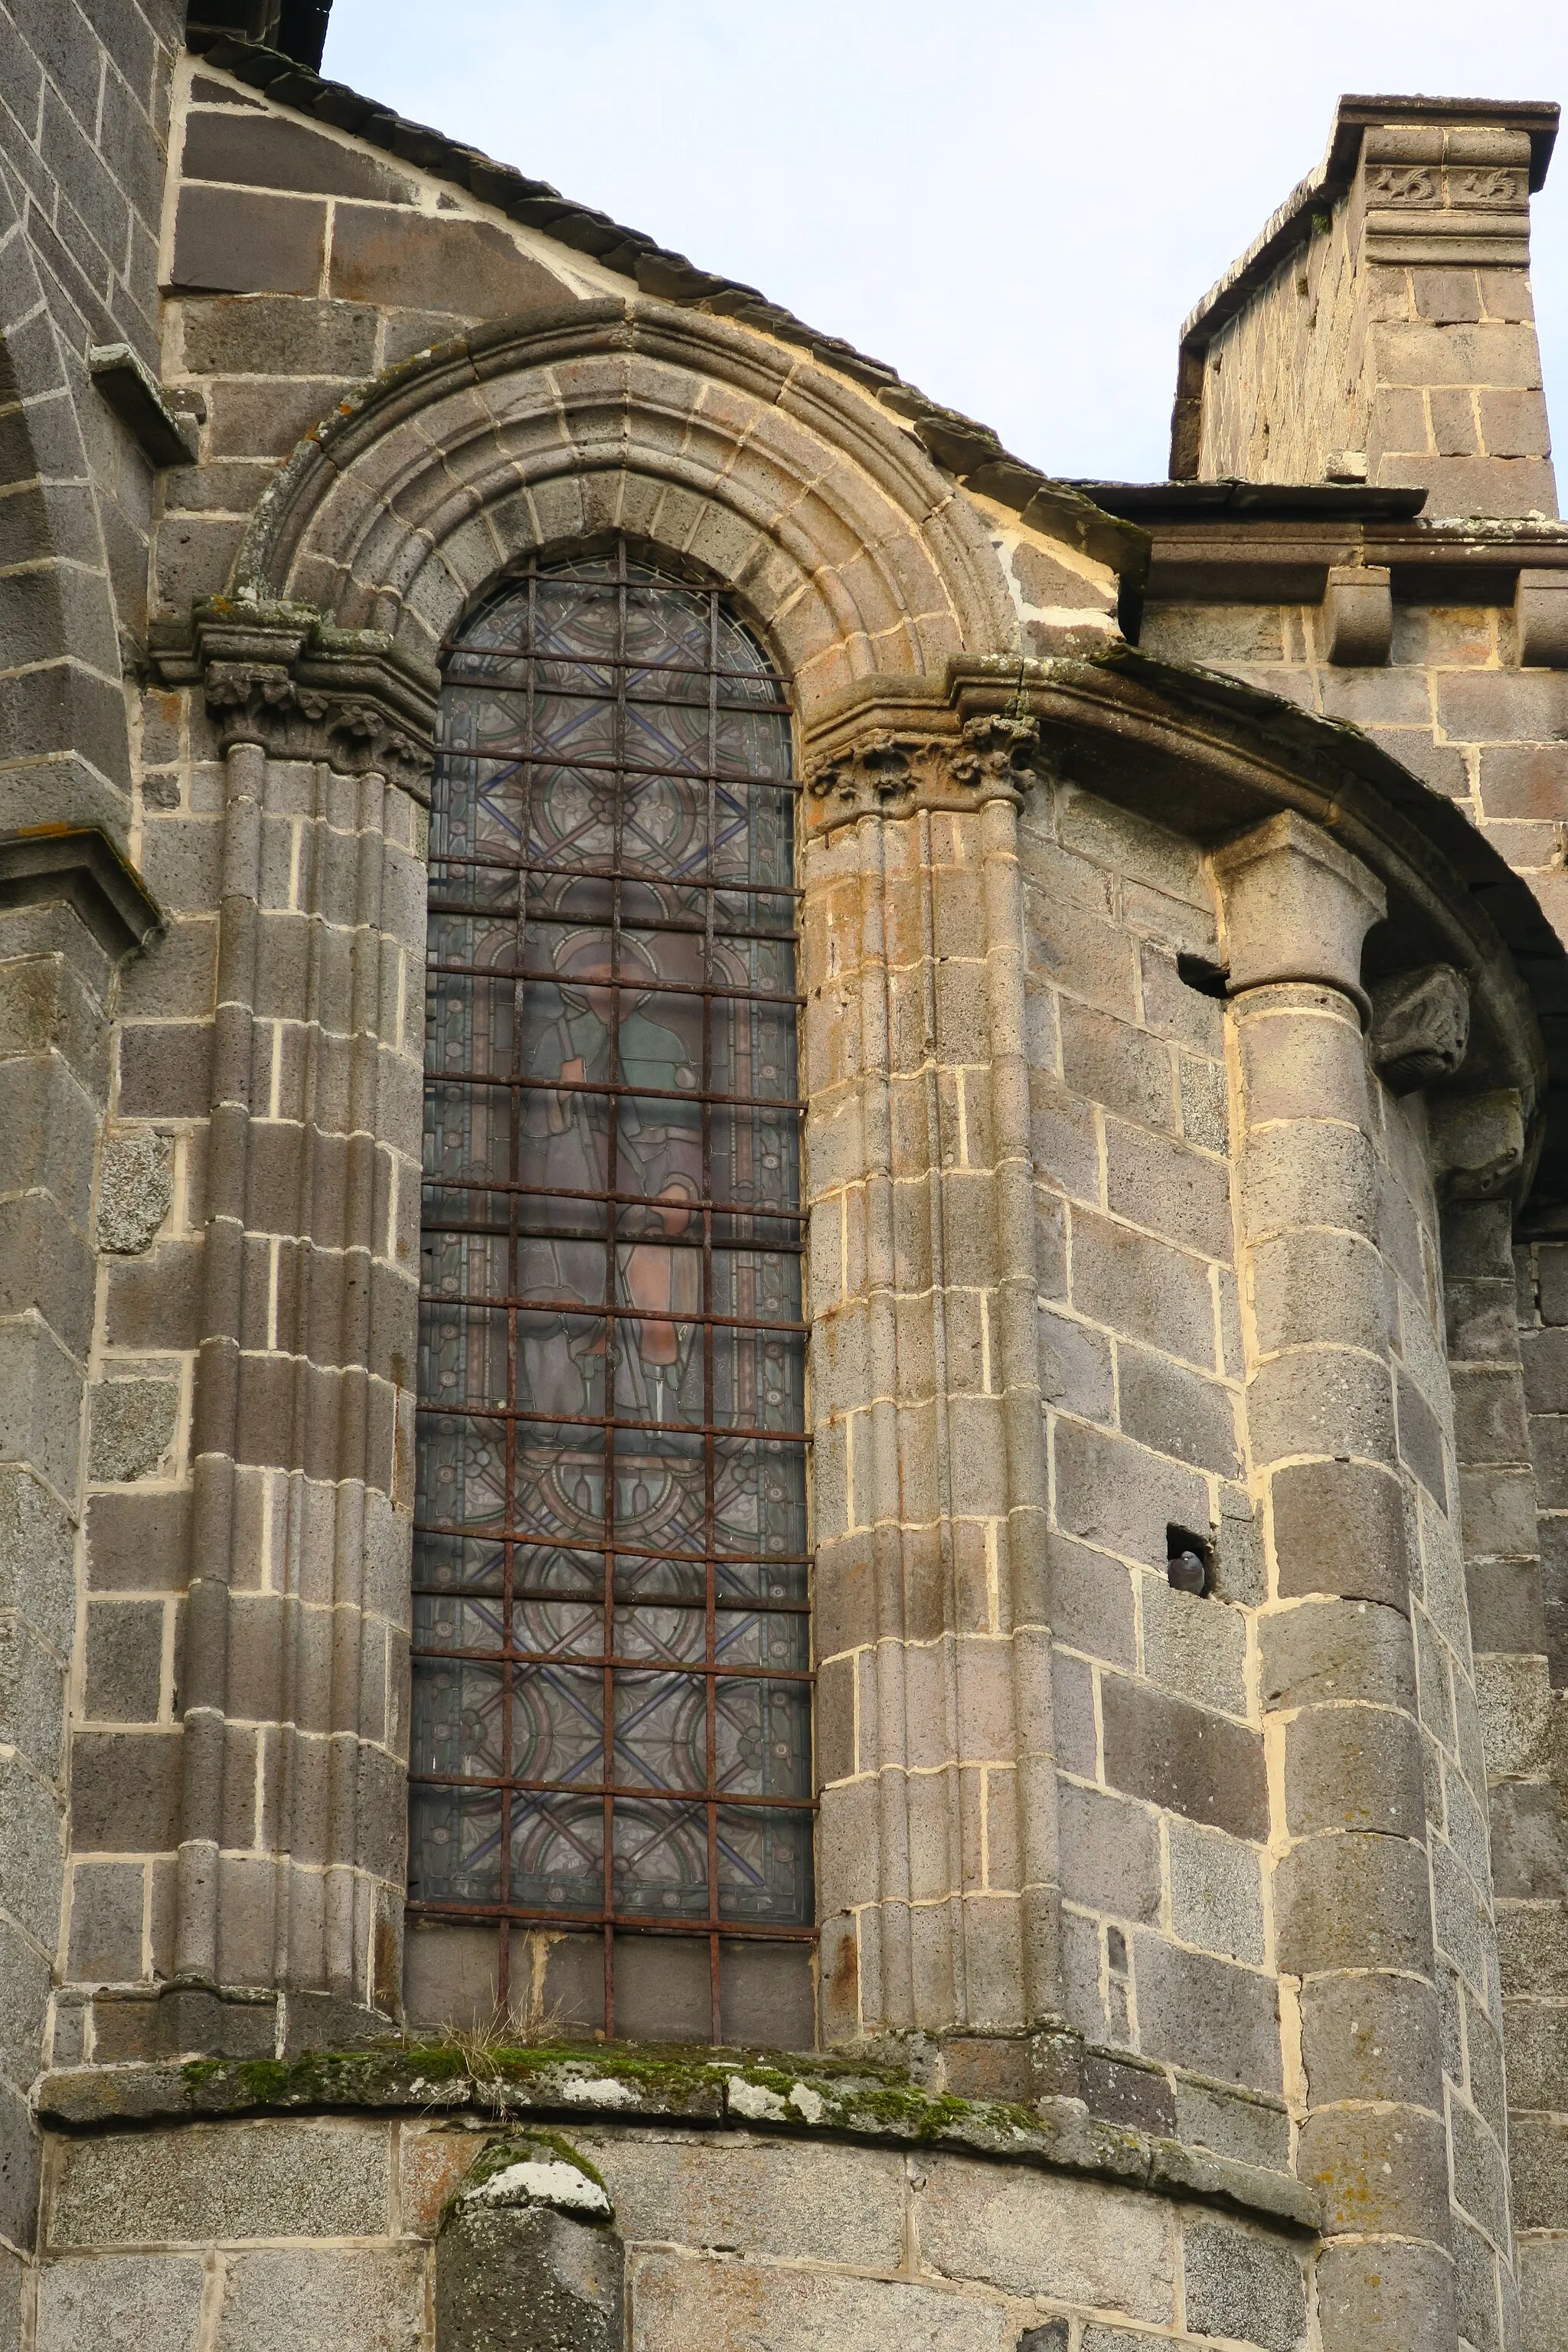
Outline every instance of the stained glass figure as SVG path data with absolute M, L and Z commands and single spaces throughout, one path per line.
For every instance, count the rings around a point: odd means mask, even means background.
M 809 1942 L 813 1923 L 793 782 L 787 705 L 763 654 L 714 592 L 660 575 L 617 543 L 611 551 L 512 577 L 462 629 L 447 662 L 431 822 L 409 1900 L 416 1913 L 498 1922 L 503 2000 L 511 1923 L 571 1925 L 603 1939 L 605 2029 L 614 2032 L 617 1937 L 675 1933 L 706 1940 L 714 2039 L 720 2038 L 721 1956 L 743 1938 Z

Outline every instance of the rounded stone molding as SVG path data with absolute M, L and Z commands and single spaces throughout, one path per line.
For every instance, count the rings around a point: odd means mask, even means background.
M 826 702 L 869 676 L 943 679 L 953 656 L 1017 658 L 1020 617 L 984 520 L 904 426 L 856 386 L 795 351 L 704 314 L 646 299 L 581 302 L 502 320 L 426 353 L 353 396 L 301 443 L 258 507 L 237 559 L 233 592 L 240 605 L 306 603 L 344 629 L 384 631 L 403 657 L 430 667 L 462 611 L 518 558 L 618 530 L 686 560 L 731 592 L 761 630 L 795 691 L 805 731 Z

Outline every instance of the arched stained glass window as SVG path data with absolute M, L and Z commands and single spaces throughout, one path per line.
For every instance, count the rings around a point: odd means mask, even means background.
M 511 578 L 463 628 L 447 661 L 431 823 L 410 1878 L 414 1917 L 494 1923 L 503 2002 L 527 1932 L 534 1983 L 544 1954 L 565 2011 L 609 2032 L 758 2033 L 775 1993 L 798 2018 L 813 1927 L 794 822 L 790 722 L 778 681 L 719 593 L 660 575 L 621 545 Z

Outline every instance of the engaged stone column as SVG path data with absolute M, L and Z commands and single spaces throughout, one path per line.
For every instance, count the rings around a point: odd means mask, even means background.
M 1300 2043 L 1285 2059 L 1301 2105 L 1298 2169 L 1323 2190 L 1327 2244 L 1318 2273 L 1324 2352 L 1436 2352 L 1455 2343 L 1445 2126 L 1421 1752 L 1411 1633 L 1405 1499 L 1399 1476 L 1391 1340 L 1392 1278 L 1377 1247 L 1377 1174 L 1371 1136 L 1360 963 L 1364 935 L 1384 911 L 1382 886 L 1322 831 L 1285 814 L 1216 855 L 1233 1003 L 1233 1077 L 1239 1110 L 1239 1209 L 1251 1478 L 1268 1524 L 1270 1596 L 1261 1624 L 1262 1693 L 1271 1787 L 1274 1926 L 1278 1970 L 1299 2003 Z
M 206 1219 L 194 1412 L 191 1572 L 181 1680 L 182 1793 L 173 1985 L 157 2007 L 129 2000 L 113 2026 L 117 2050 L 209 2049 L 248 2054 L 356 2040 L 398 2012 L 405 1827 L 406 1695 L 419 1181 L 424 813 L 429 751 L 386 714 L 403 682 L 360 646 L 312 648 L 303 633 L 260 625 L 206 631 L 191 668 L 217 716 L 225 758 L 224 856 L 207 1139 Z
M 1034 726 L 986 716 L 959 726 L 938 712 L 928 734 L 869 730 L 816 775 L 805 874 L 807 1188 L 811 1222 L 824 2027 L 835 2041 L 910 2029 L 1015 2038 L 1056 2010 L 1058 1904 L 1045 1574 L 1045 1465 L 1033 1321 L 1035 1284 L 1016 814 Z M 948 2062 L 1001 2087 L 1020 2063 L 1005 2048 L 970 2046 Z

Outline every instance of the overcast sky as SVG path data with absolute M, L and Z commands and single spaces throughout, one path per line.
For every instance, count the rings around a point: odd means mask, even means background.
M 1060 477 L 1163 478 L 1179 321 L 1323 152 L 1336 95 L 1344 90 L 1568 100 L 1568 0 L 1316 0 L 1310 8 L 1272 0 L 334 0 L 325 71 L 507 162 L 715 270 L 754 284 L 810 322 L 888 362 L 930 395 L 984 420 L 1020 455 Z M 1568 446 L 1568 138 L 1533 211 L 1534 279 L 1549 397 Z

